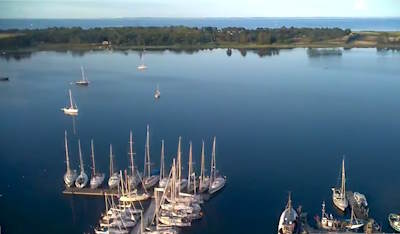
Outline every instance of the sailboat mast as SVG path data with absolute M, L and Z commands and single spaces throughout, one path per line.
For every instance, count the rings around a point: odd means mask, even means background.
M 71 169 L 70 168 L 69 153 L 68 147 L 67 136 L 67 132 L 65 129 L 65 145 L 66 161 L 67 169 L 67 173 L 70 173 Z
M 163 179 L 165 176 L 165 172 L 164 157 L 164 140 L 162 140 L 161 143 L 161 154 L 160 169 L 160 179 Z
M 91 148 L 92 164 L 92 172 L 94 177 L 95 175 L 95 170 L 96 172 L 95 168 L 95 164 L 94 151 L 94 147 L 93 138 L 91 141 Z
M 133 154 L 134 156 L 133 149 L 133 138 L 132 131 L 130 131 L 130 139 L 129 143 L 130 147 L 129 156 L 130 154 L 130 160 L 131 176 L 134 176 L 135 175 L 134 170 L 135 172 L 134 167 L 134 158 Z
M 80 138 L 78 141 L 79 155 L 80 161 L 80 165 L 81 173 L 85 172 L 84 171 L 84 168 L 81 149 Z
M 173 159 L 172 174 L 171 191 L 171 201 L 174 202 L 175 200 L 177 187 L 176 186 L 176 163 L 175 158 Z
M 145 175 L 148 174 L 147 175 L 149 178 L 151 174 L 150 159 L 150 154 L 149 137 L 149 125 L 147 125 L 146 143 L 146 147 L 145 145 L 146 151 L 145 149 L 146 155 L 146 166 L 145 164 L 146 168 L 144 169 L 147 169 L 147 173 L 146 172 Z
M 81 68 L 82 80 L 85 81 L 86 80 L 83 67 L 82 65 Z
M 70 103 L 70 108 L 73 108 L 72 95 L 71 89 L 69 89 L 69 93 Z
M 179 136 L 178 144 L 177 161 L 177 176 L 178 182 L 180 185 L 181 177 L 181 137 Z
M 215 172 L 216 168 L 215 155 L 216 141 L 216 137 L 214 137 L 212 151 L 211 169 L 210 180 L 211 184 L 215 178 L 216 170 Z
M 201 188 L 204 182 L 204 177 L 205 163 L 205 159 L 204 144 L 204 139 L 202 142 L 201 158 L 201 166 L 200 179 L 200 183 L 199 185 Z
M 343 157 L 342 164 L 342 173 L 341 188 L 341 195 L 344 200 L 345 197 L 345 180 L 346 182 L 345 175 L 345 164 L 344 159 Z
M 188 166 L 189 164 L 188 171 L 188 183 L 187 188 L 189 192 L 191 186 L 192 170 L 193 169 L 192 166 L 192 143 L 190 140 L 189 147 L 189 161 Z
M 114 172 L 113 163 L 113 159 L 112 148 L 112 144 L 110 144 L 110 176 L 112 176 Z

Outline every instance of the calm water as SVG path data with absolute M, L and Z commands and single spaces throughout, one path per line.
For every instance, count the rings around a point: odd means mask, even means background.
M 226 189 L 205 205 L 205 217 L 184 233 L 275 233 L 279 216 L 285 205 L 288 191 L 292 191 L 295 205 L 302 205 L 311 220 L 315 214 L 319 214 L 322 200 L 327 201 L 328 211 L 332 212 L 330 188 L 337 183 L 342 155 L 346 154 L 348 188 L 367 194 L 371 216 L 383 224 L 386 231 L 390 230 L 386 221 L 387 213 L 400 211 L 399 188 L 397 180 L 400 150 L 400 54 L 396 52 L 379 52 L 374 49 L 354 49 L 344 51 L 342 56 L 308 57 L 305 49 L 277 50 L 270 56 L 260 57 L 257 53 L 249 51 L 244 58 L 237 50 L 228 58 L 225 50 L 201 51 L 196 53 L 148 52 L 144 58 L 150 69 L 144 72 L 135 70 L 139 60 L 138 52 L 91 52 L 83 54 L 48 52 L 41 52 L 26 56 L 0 58 L 0 71 L 10 76 L 12 81 L 0 83 L 0 161 L 0 224 L 5 233 L 80 233 L 90 231 L 104 208 L 102 199 L 62 196 L 63 176 L 65 171 L 63 142 L 64 130 L 68 130 L 73 167 L 78 167 L 77 138 L 82 140 L 85 162 L 89 164 L 89 140 L 94 137 L 98 168 L 108 172 L 108 144 L 113 143 L 118 168 L 126 168 L 129 130 L 133 130 L 137 155 L 136 162 L 142 169 L 146 124 L 150 124 L 152 157 L 155 165 L 159 165 L 160 140 L 165 138 L 168 163 L 176 152 L 178 135 L 183 137 L 185 161 L 189 143 L 192 139 L 198 169 L 201 139 L 206 139 L 208 163 L 211 152 L 211 137 L 217 135 L 217 167 L 229 178 Z M 59 110 L 67 103 L 67 91 L 70 87 L 81 111 L 75 121 L 76 135 L 73 134 L 73 121 Z M 69 83 L 80 78 L 80 65 L 84 65 L 91 84 L 88 88 L 74 86 Z M 160 101 L 153 100 L 153 91 L 158 83 L 162 93 Z
M 271 28 L 288 27 L 329 27 L 349 28 L 353 30 L 395 31 L 400 31 L 400 18 L 318 18 L 295 18 L 275 17 L 267 18 L 263 17 L 255 18 L 156 18 L 130 18 L 108 19 L 0 19 L 0 29 L 19 28 L 36 28 L 59 27 L 68 27 L 79 26 L 84 28 L 103 27 L 141 26 L 169 26 L 173 25 L 178 26 L 182 25 L 192 27 L 200 27 L 209 26 L 221 28 L 224 27 L 243 27 L 248 28 L 267 27 Z

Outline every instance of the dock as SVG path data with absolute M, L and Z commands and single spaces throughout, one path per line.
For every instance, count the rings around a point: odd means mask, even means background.
M 104 196 L 105 194 L 115 196 L 119 196 L 120 193 L 119 193 L 118 189 L 97 188 L 96 189 L 86 188 L 81 188 L 81 189 L 74 187 L 69 187 L 71 188 L 66 188 L 62 193 L 66 195 L 72 195 L 91 196 Z
M 363 206 L 360 206 L 354 198 L 354 193 L 351 191 L 346 191 L 346 197 L 349 203 L 350 208 L 353 209 L 355 215 L 358 219 L 367 220 L 368 218 L 368 212 L 369 210 Z

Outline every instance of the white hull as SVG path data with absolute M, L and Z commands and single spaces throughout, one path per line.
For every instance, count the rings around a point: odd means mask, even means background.
M 76 170 L 70 170 L 70 171 L 65 173 L 64 178 L 65 185 L 68 187 L 70 187 L 75 184 L 74 183 L 77 177 L 77 173 Z
M 278 234 L 290 234 L 294 233 L 295 225 L 295 221 L 297 218 L 297 213 L 292 207 L 290 211 L 290 213 L 288 208 L 286 208 L 282 213 L 279 220 L 278 229 Z
M 61 110 L 65 113 L 63 114 L 70 115 L 78 115 L 78 109 L 72 108 L 62 108 Z
M 160 180 L 159 183 L 159 187 L 161 188 L 165 188 L 167 186 L 168 178 L 164 178 Z
M 88 181 L 88 177 L 85 172 L 81 172 L 81 173 L 77 178 L 75 182 L 75 186 L 78 188 L 83 188 L 87 185 Z
M 159 221 L 163 224 L 173 226 L 182 227 L 186 227 L 191 226 L 191 225 L 190 221 L 185 219 L 186 218 L 179 218 L 175 217 L 161 216 L 160 218 L 159 216 Z
M 145 193 L 141 194 L 133 193 L 125 195 L 124 195 L 120 197 L 120 201 L 123 202 L 132 202 L 148 200 L 150 197 L 150 195 Z
M 210 185 L 209 190 L 209 194 L 213 194 L 220 190 L 225 186 L 226 180 L 224 177 L 218 177 L 216 178 L 215 178 L 213 182 Z
M 147 66 L 143 64 L 136 67 L 138 68 L 136 69 L 141 70 L 146 70 L 147 68 Z
M 90 182 L 90 186 L 92 189 L 97 188 L 102 184 L 105 178 L 105 174 L 103 173 L 98 173 L 93 177 L 91 178 Z
M 108 181 L 108 185 L 110 189 L 112 189 L 118 187 L 118 186 L 120 182 L 120 176 L 119 178 L 118 173 L 114 173 L 109 179 Z
M 340 210 L 344 212 L 348 206 L 348 201 L 344 194 L 342 195 L 340 194 L 340 190 L 336 188 L 332 188 L 332 199 L 335 206 L 336 207 Z

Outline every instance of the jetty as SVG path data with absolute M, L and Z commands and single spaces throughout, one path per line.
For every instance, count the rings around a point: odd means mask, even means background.
M 90 196 L 104 196 L 105 194 L 113 196 L 119 196 L 120 194 L 118 190 L 119 189 L 100 188 L 93 189 L 91 188 L 82 188 L 70 187 L 66 187 L 66 188 L 62 193 L 66 195 L 71 195 Z

